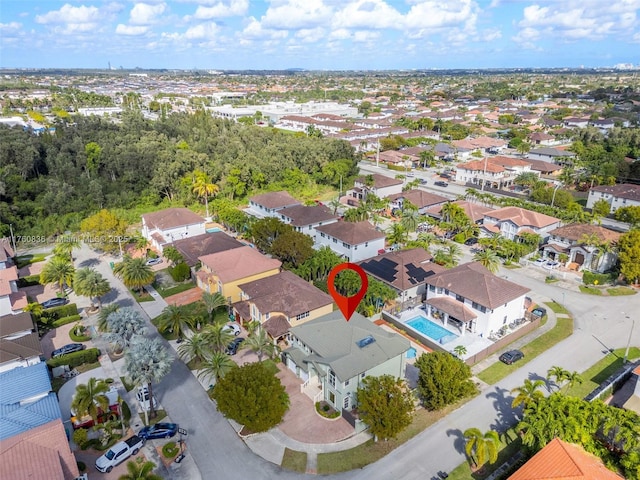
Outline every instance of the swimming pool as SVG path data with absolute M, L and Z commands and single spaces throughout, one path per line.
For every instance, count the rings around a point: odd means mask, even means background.
M 417 355 L 417 350 L 413 347 L 412 347 L 408 349 L 406 353 L 406 358 L 411 359 L 415 358 Z
M 458 338 L 458 335 L 454 334 L 448 330 L 437 324 L 432 322 L 424 317 L 420 316 L 417 316 L 410 319 L 405 323 L 414 329 L 433 340 L 434 340 L 441 344 L 447 343 Z

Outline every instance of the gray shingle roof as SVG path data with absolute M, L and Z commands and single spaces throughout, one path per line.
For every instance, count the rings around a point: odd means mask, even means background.
M 289 207 L 279 212 L 282 215 L 290 219 L 292 226 L 304 226 L 331 220 L 337 220 L 338 217 L 332 213 L 329 209 L 322 205 L 308 206 L 299 205 L 295 206 Z
M 315 229 L 350 245 L 356 245 L 381 238 L 385 238 L 385 234 L 376 230 L 368 221 L 356 222 L 351 222 L 342 221 L 334 223 L 320 226 Z
M 296 205 L 300 205 L 300 201 L 291 196 L 287 191 L 278 191 L 276 192 L 270 192 L 254 196 L 250 198 L 251 202 L 269 209 L 273 209 L 290 207 Z
M 358 313 L 354 313 L 349 322 L 345 321 L 341 311 L 336 311 L 291 329 L 291 333 L 311 348 L 315 355 L 307 357 L 307 361 L 313 361 L 329 365 L 341 382 L 373 368 L 389 360 L 405 353 L 410 347 L 410 342 L 401 336 L 384 330 Z M 358 346 L 357 342 L 369 336 L 376 340 L 362 348 Z
M 163 230 L 189 225 L 204 224 L 205 220 L 200 216 L 186 208 L 169 208 L 163 210 L 142 215 L 146 225 L 151 229 L 156 228 Z
M 245 246 L 244 244 L 223 232 L 213 232 L 174 241 L 173 245 L 183 256 L 186 263 L 190 266 L 194 266 L 199 262 L 198 258 L 202 256 Z

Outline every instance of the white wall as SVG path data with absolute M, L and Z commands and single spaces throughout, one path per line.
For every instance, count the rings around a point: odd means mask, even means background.
M 349 262 L 356 262 L 377 256 L 379 250 L 384 249 L 385 245 L 385 239 L 382 238 L 354 246 L 347 245 L 343 245 L 343 242 L 339 240 L 322 233 L 316 236 L 316 245 L 323 246 L 328 246 L 336 253 L 347 258 Z

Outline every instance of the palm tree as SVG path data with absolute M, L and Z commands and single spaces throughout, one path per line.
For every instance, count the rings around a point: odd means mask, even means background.
M 211 348 L 208 339 L 204 333 L 195 333 L 185 340 L 178 348 L 178 354 L 183 360 L 189 361 L 194 358 L 200 360 L 204 359 L 212 354 Z
M 547 380 L 549 383 L 553 377 L 554 383 L 558 386 L 567 379 L 568 371 L 559 366 L 552 366 L 547 373 Z
M 146 260 L 143 258 L 132 258 L 126 255 L 122 262 L 115 265 L 114 270 L 114 274 L 120 278 L 127 287 L 137 291 L 139 291 L 146 285 L 150 284 L 154 280 L 155 275 L 151 267 L 146 264 Z
M 197 375 L 198 378 L 202 380 L 213 378 L 216 382 L 221 378 L 222 378 L 232 369 L 237 366 L 235 363 L 226 353 L 217 351 L 210 356 L 205 358 Z
M 215 312 L 223 307 L 226 307 L 228 304 L 227 300 L 221 293 L 217 292 L 213 293 L 205 292 L 202 295 L 202 300 L 206 307 L 209 316 L 209 320 L 211 323 L 214 319 Z
M 277 352 L 277 348 L 267 334 L 263 328 L 257 328 L 253 334 L 249 336 L 242 346 L 242 348 L 246 348 L 250 349 L 257 354 L 260 363 L 265 352 L 270 358 Z
M 511 390 L 511 393 L 518 393 L 512 402 L 512 408 L 515 408 L 522 404 L 525 408 L 539 399 L 544 397 L 543 393 L 538 389 L 544 385 L 544 380 L 539 380 L 532 381 L 529 379 L 525 379 L 524 384 Z
M 583 379 L 579 373 L 575 371 L 571 372 L 566 372 L 565 378 L 567 382 L 564 387 L 565 389 L 565 393 L 570 389 L 577 384 L 581 384 L 583 383 Z
M 111 290 L 109 283 L 99 272 L 91 268 L 82 268 L 77 270 L 74 277 L 74 289 L 77 294 L 89 297 L 93 306 L 94 306 L 93 301 L 96 300 L 99 308 L 101 307 L 101 302 L 100 298 Z
M 74 237 L 69 235 L 65 235 L 58 238 L 54 247 L 53 250 L 54 255 L 67 259 L 71 262 L 73 262 L 72 251 L 80 246 L 79 241 Z
M 419 224 L 423 221 L 424 217 L 425 216 L 421 215 L 417 209 L 406 209 L 402 212 L 401 219 L 401 224 L 407 231 L 412 232 L 416 231 Z
M 496 253 L 492 250 L 487 248 L 479 251 L 474 255 L 473 260 L 479 262 L 492 273 L 494 274 L 498 271 L 500 264 L 500 259 Z
M 333 209 L 333 214 L 336 215 L 338 210 L 342 205 L 339 199 L 334 199 L 329 202 L 329 206 Z
M 229 343 L 233 340 L 234 336 L 232 332 L 229 329 L 225 328 L 225 324 L 221 323 L 205 326 L 202 332 L 210 346 L 211 349 L 215 352 L 223 352 L 227 347 Z
M 464 356 L 467 352 L 467 350 L 465 346 L 463 345 L 456 345 L 458 346 L 454 347 L 453 352 L 459 357 L 460 357 Z
M 40 303 L 36 302 L 32 302 L 27 305 L 22 311 L 29 312 L 35 317 L 40 318 L 44 310 L 44 309 Z
M 44 285 L 54 283 L 58 285 L 60 294 L 64 293 L 63 292 L 64 285 L 71 285 L 72 283 L 75 271 L 74 267 L 67 258 L 65 258 L 54 256 L 43 268 L 40 274 L 40 283 Z
M 198 170 L 194 171 L 194 176 L 192 184 L 192 191 L 200 198 L 204 198 L 205 202 L 206 210 L 206 218 L 209 218 L 208 197 L 214 195 L 219 191 L 219 187 L 215 184 L 211 183 L 209 176 L 205 172 Z
M 478 428 L 469 428 L 463 434 L 466 440 L 465 447 L 465 451 L 468 457 L 473 461 L 476 466 L 481 466 L 487 462 L 494 463 L 497 459 L 500 442 L 498 433 L 492 430 L 490 430 L 483 434 Z
M 179 338 L 184 337 L 185 333 L 188 329 L 193 328 L 194 319 L 183 307 L 173 304 L 175 305 L 169 305 L 165 307 L 159 319 L 158 328 L 163 333 L 169 332 L 174 334 Z
M 104 332 L 109 332 L 108 321 L 108 317 L 113 313 L 119 310 L 120 305 L 116 303 L 113 303 L 108 305 L 101 309 L 100 313 L 98 315 L 98 321 L 97 326 L 99 331 Z
M 109 398 L 105 395 L 109 390 L 109 386 L 104 380 L 91 377 L 86 384 L 81 384 L 76 387 L 76 391 L 71 404 L 71 408 L 79 415 L 90 415 L 96 424 L 97 423 L 100 412 L 106 412 L 109 406 Z
M 118 480 L 162 480 L 162 477 L 153 473 L 153 471 L 157 466 L 151 461 L 146 461 L 141 458 L 135 459 L 137 460 L 126 462 L 127 473 L 118 477 Z
M 401 245 L 405 243 L 407 238 L 407 233 L 404 226 L 399 223 L 393 223 L 387 230 L 387 240 L 389 244 L 394 245 Z

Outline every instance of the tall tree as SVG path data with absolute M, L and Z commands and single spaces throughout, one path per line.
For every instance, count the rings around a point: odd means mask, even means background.
M 208 201 L 209 197 L 215 195 L 219 191 L 219 187 L 216 184 L 212 183 L 210 177 L 204 172 L 200 170 L 193 171 L 192 190 L 199 198 L 203 198 L 205 202 L 206 212 L 206 218 L 210 218 Z
M 461 399 L 471 395 L 476 392 L 476 388 L 472 380 L 470 367 L 459 359 L 446 352 L 433 352 L 429 354 L 423 354 L 416 360 L 415 365 L 418 369 L 418 392 L 425 407 L 430 410 L 438 410 Z
M 228 304 L 227 300 L 221 293 L 217 292 L 213 293 L 205 292 L 202 295 L 202 301 L 206 308 L 208 315 L 209 319 L 209 323 L 213 322 L 215 314 L 215 312 L 227 306 Z
M 212 350 L 208 340 L 204 333 L 195 333 L 182 342 L 177 351 L 180 358 L 186 361 L 191 361 L 193 358 L 201 361 L 207 357 L 212 355 Z
M 264 329 L 259 327 L 249 336 L 242 346 L 244 348 L 248 348 L 257 354 L 260 363 L 264 354 L 272 358 L 276 354 L 277 348 Z
M 98 423 L 98 417 L 101 411 L 106 412 L 109 406 L 109 400 L 105 393 L 109 391 L 109 386 L 104 380 L 91 377 L 86 384 L 80 384 L 76 387 L 76 391 L 71 404 L 71 408 L 79 415 L 90 415 L 96 424 Z
M 487 248 L 479 251 L 474 255 L 473 260 L 479 262 L 492 273 L 496 273 L 499 269 L 500 264 L 500 260 L 497 254 L 492 250 Z
M 97 270 L 87 267 L 79 269 L 75 272 L 74 281 L 73 283 L 76 294 L 88 297 L 90 298 L 92 307 L 94 306 L 94 300 L 97 301 L 98 307 L 99 309 L 101 306 L 101 297 L 111 291 L 111 287 L 108 282 Z
M 357 391 L 358 408 L 361 420 L 366 424 L 376 440 L 380 438 L 384 440 L 395 437 L 403 430 L 411 424 L 414 411 L 414 398 L 405 381 L 389 375 L 365 377 Z
M 547 376 L 546 378 L 549 383 L 553 380 L 557 387 L 565 381 L 569 372 L 563 368 L 559 366 L 552 366 L 547 372 Z
M 476 466 L 481 466 L 488 462 L 493 463 L 497 461 L 500 443 L 499 436 L 497 432 L 490 430 L 484 433 L 476 428 L 471 428 L 466 430 L 463 434 L 465 438 L 465 451 L 468 457 L 471 458 Z
M 63 294 L 65 285 L 72 285 L 75 270 L 68 258 L 65 258 L 54 256 L 44 266 L 40 274 L 40 283 L 44 285 L 53 283 L 57 284 L 60 294 Z
M 234 368 L 238 366 L 236 364 L 226 353 L 217 351 L 205 357 L 199 369 L 197 377 L 202 380 L 211 379 L 216 383 L 222 378 L 223 378 Z
M 141 458 L 139 458 L 133 461 L 128 461 L 126 465 L 127 473 L 118 477 L 118 480 L 163 480 L 161 476 L 153 473 L 156 467 L 154 463 L 150 461 L 146 461 Z
M 133 339 L 125 355 L 125 361 L 124 368 L 127 376 L 133 384 L 138 385 L 147 386 L 149 394 L 149 414 L 150 418 L 155 418 L 157 414 L 154 407 L 152 383 L 158 383 L 170 371 L 171 367 L 172 358 L 163 343 L 157 338 L 150 339 L 140 336 L 138 336 Z
M 112 303 L 102 308 L 98 316 L 98 324 L 97 324 L 99 332 L 109 332 L 108 319 L 109 315 L 119 310 L 120 305 L 116 303 Z
M 620 270 L 627 282 L 634 284 L 640 280 L 640 262 L 638 262 L 638 258 L 640 258 L 640 230 L 632 230 L 623 234 L 618 241 L 618 255 L 620 263 Z
M 228 329 L 226 328 L 224 323 L 214 323 L 216 324 L 207 325 L 202 332 L 206 338 L 211 347 L 212 351 L 223 352 L 227 347 L 234 337 L 233 333 Z
M 144 335 L 147 331 L 146 323 L 144 319 L 137 310 L 129 307 L 119 309 L 107 316 L 107 324 L 108 332 L 104 336 L 105 340 L 115 345 L 120 351 L 128 348 L 135 337 Z
M 93 248 L 98 248 L 110 253 L 119 251 L 123 240 L 126 238 L 127 223 L 116 215 L 108 210 L 104 209 L 82 221 L 80 227 L 83 237 L 84 242 Z
M 155 273 L 146 262 L 145 258 L 133 258 L 126 255 L 122 262 L 116 264 L 114 268 L 114 274 L 120 278 L 127 287 L 139 291 L 146 285 L 152 283 L 155 277 Z
M 540 389 L 544 385 L 544 381 L 539 379 L 533 381 L 529 379 L 525 379 L 524 384 L 511 390 L 511 393 L 516 393 L 516 395 L 512 402 L 512 408 L 517 408 L 520 404 L 526 407 L 530 404 L 535 402 L 544 396 Z

